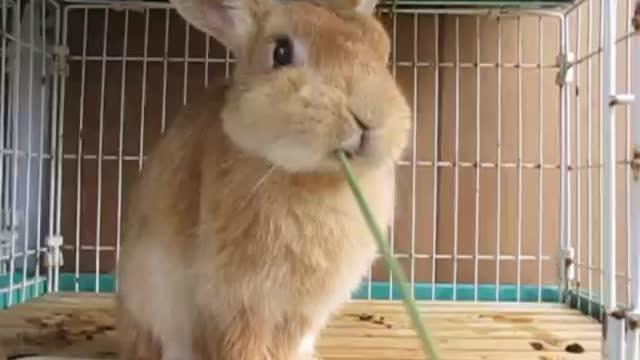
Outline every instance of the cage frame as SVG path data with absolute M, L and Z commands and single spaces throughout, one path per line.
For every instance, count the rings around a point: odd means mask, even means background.
M 602 0 L 602 46 L 594 52 L 576 60 L 572 55 L 570 16 L 578 12 L 577 21 L 581 19 L 580 8 L 591 1 L 579 0 L 574 3 L 547 1 L 534 1 L 517 4 L 509 1 L 450 1 L 390 0 L 381 2 L 380 10 L 396 14 L 469 15 L 482 15 L 503 17 L 529 15 L 555 18 L 560 24 L 560 47 L 557 60 L 560 103 L 560 225 L 558 258 L 560 269 L 560 300 L 580 309 L 586 303 L 588 314 L 602 319 L 605 325 L 603 357 L 608 359 L 629 360 L 640 357 L 639 323 L 640 319 L 640 264 L 633 262 L 633 254 L 640 254 L 640 221 L 629 221 L 627 234 L 629 303 L 625 304 L 618 299 L 616 289 L 621 280 L 616 270 L 617 240 L 616 228 L 619 166 L 620 162 L 616 157 L 616 147 L 619 140 L 616 135 L 617 109 L 624 105 L 634 110 L 627 110 L 628 121 L 640 114 L 640 75 L 636 71 L 634 88 L 627 87 L 627 92 L 617 91 L 617 47 L 624 42 L 629 57 L 631 42 L 635 40 L 636 56 L 640 58 L 640 36 L 634 31 L 618 35 L 617 0 Z M 29 151 L 26 157 L 29 163 L 35 157 L 41 164 L 48 159 L 52 168 L 48 181 L 49 190 L 48 231 L 45 239 L 40 239 L 32 251 L 25 242 L 25 252 L 33 251 L 36 261 L 45 265 L 47 273 L 43 276 L 38 265 L 34 279 L 23 275 L 15 285 L 15 259 L 22 257 L 25 265 L 29 257 L 16 251 L 17 239 L 13 223 L 17 210 L 15 201 L 4 200 L 11 204 L 11 214 L 3 214 L 3 228 L 0 239 L 9 244 L 8 255 L 0 253 L 0 259 L 9 260 L 9 287 L 0 287 L 0 296 L 6 296 L 7 307 L 45 292 L 58 292 L 61 288 L 62 251 L 65 244 L 61 231 L 63 162 L 67 155 L 63 153 L 65 81 L 68 70 L 70 56 L 66 42 L 68 11 L 75 9 L 114 9 L 124 11 L 136 11 L 142 9 L 171 9 L 167 3 L 107 0 L 42 0 L 43 7 L 52 6 L 56 43 L 41 49 L 51 60 L 51 68 L 46 74 L 51 77 L 50 147 L 47 154 L 42 148 L 36 157 Z M 580 267 L 579 244 L 572 243 L 571 203 L 574 192 L 572 180 L 577 173 L 572 172 L 571 135 L 571 119 L 576 117 L 577 106 L 571 104 L 576 67 L 597 55 L 602 57 L 600 93 L 600 115 L 604 137 L 601 180 L 602 232 L 604 290 L 600 301 L 594 302 L 598 295 L 593 293 L 590 284 L 586 295 L 575 291 L 576 271 Z M 628 130 L 626 144 L 633 150 L 622 163 L 626 170 L 625 191 L 628 197 L 626 216 L 631 220 L 640 217 L 640 184 L 636 174 L 640 165 L 640 130 L 632 126 Z M 17 106 L 12 107 L 13 114 L 5 114 L 6 86 L 0 86 L 0 139 L 4 139 L 0 151 L 0 188 L 7 188 L 5 160 L 12 156 L 14 178 L 11 184 L 12 199 L 16 198 L 18 183 L 15 178 L 20 154 L 17 141 L 13 140 L 13 150 L 4 146 L 8 130 L 6 124 L 7 118 L 16 126 L 19 116 Z M 2 3 L 2 54 L 6 55 L 10 35 L 7 30 L 8 0 Z M 0 83 L 5 84 L 8 64 L 3 61 Z M 474 301 L 478 301 L 479 281 L 475 278 Z M 124 156 L 120 145 L 117 160 L 121 169 Z M 370 276 L 366 296 L 371 299 L 373 286 Z M 436 300 L 436 281 L 432 281 L 431 300 Z M 100 291 L 100 276 L 94 278 L 96 291 Z M 392 62 L 394 75 L 397 66 L 403 64 L 394 58 Z M 453 298 L 457 299 L 456 277 L 454 275 Z M 483 167 L 478 155 L 476 163 L 468 166 Z M 19 50 L 15 66 L 19 69 L 21 63 Z M 19 25 L 15 41 L 21 45 Z M 100 267 L 100 256 L 96 256 L 96 273 Z M 520 160 L 515 166 L 521 171 L 525 166 Z M 82 157 L 82 141 L 78 145 L 78 156 Z M 12 0 L 15 4 L 30 3 L 26 0 Z M 500 302 L 498 274 L 496 298 Z M 459 70 L 461 64 L 458 60 L 452 65 Z M 433 165 L 435 170 L 440 166 L 438 158 Z M 502 256 L 498 246 L 497 265 Z M 75 282 L 74 291 L 80 291 L 79 283 Z M 393 288 L 390 284 L 389 298 L 393 297 Z M 99 235 L 95 251 L 100 251 Z M 416 69 L 418 60 L 414 58 L 412 66 Z M 631 76 L 629 60 L 626 75 Z M 411 275 L 413 292 L 417 288 Z M 457 158 L 455 170 L 462 164 Z M 478 261 L 480 254 L 476 252 L 474 262 Z M 517 286 L 517 300 L 522 295 Z M 412 214 L 415 231 L 415 209 Z M 142 167 L 142 151 L 138 161 Z M 413 167 L 415 185 L 415 153 Z M 231 61 L 227 52 L 226 64 Z M 415 247 L 415 233 L 411 244 Z M 518 252 L 518 266 L 522 255 Z M 99 212 L 96 222 L 100 226 Z M 32 37 L 29 46 L 35 44 Z M 124 129 L 120 126 L 120 137 Z M 17 92 L 18 84 L 12 90 Z

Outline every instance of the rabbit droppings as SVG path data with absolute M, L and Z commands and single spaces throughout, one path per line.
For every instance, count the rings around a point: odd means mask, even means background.
M 127 210 L 122 251 L 119 263 L 118 324 L 121 359 L 204 360 L 296 360 L 313 358 L 315 338 L 334 310 L 347 300 L 368 271 L 377 249 L 339 165 L 336 149 L 347 151 L 364 193 L 380 223 L 389 224 L 394 200 L 393 165 L 405 148 L 410 130 L 410 107 L 386 67 L 391 43 L 382 25 L 372 16 L 374 4 L 343 0 L 273 2 L 269 0 L 172 0 L 178 11 L 191 25 L 209 34 L 232 50 L 237 60 L 232 80 L 209 90 L 182 110 L 157 146 L 134 187 Z

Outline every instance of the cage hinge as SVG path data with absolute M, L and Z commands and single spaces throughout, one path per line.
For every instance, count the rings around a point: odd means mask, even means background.
M 563 269 L 565 276 L 566 281 L 570 282 L 575 279 L 575 249 L 573 248 L 562 249 L 561 257 L 563 264 L 564 269 Z
M 640 329 L 640 313 L 636 311 L 632 311 L 627 313 L 628 324 L 629 330 L 634 331 L 639 331 Z
M 558 86 L 562 86 L 566 84 L 573 83 L 574 79 L 574 72 L 573 67 L 575 59 L 575 55 L 571 52 L 561 54 L 556 57 L 556 64 L 559 68 L 556 78 L 556 83 Z
M 635 331 L 640 330 L 640 313 L 626 308 L 617 308 L 607 313 L 607 315 L 617 320 L 624 320 L 626 323 L 628 331 Z
M 68 65 L 69 48 L 65 46 L 59 45 L 51 47 L 51 51 L 53 55 L 53 59 L 51 72 L 57 75 L 67 77 L 69 73 L 69 63 Z
M 640 178 L 640 149 L 636 146 L 635 145 L 632 152 L 632 156 L 630 166 L 632 170 L 632 173 L 633 179 L 636 183 Z
M 63 237 L 60 235 L 51 235 L 46 239 L 49 250 L 46 254 L 44 260 L 44 265 L 47 267 L 59 267 L 64 265 L 63 256 L 62 251 L 60 251 L 63 244 Z

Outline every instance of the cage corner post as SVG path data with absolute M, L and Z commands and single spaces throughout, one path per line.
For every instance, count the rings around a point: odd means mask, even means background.
M 605 315 L 603 331 L 602 358 L 608 360 L 625 360 L 625 320 L 620 314 L 617 297 L 616 258 L 617 252 L 616 209 L 616 119 L 614 98 L 616 93 L 617 59 L 616 55 L 617 11 L 617 0 L 603 0 L 602 7 L 602 57 L 601 112 L 601 117 L 603 125 L 602 143 L 603 151 L 603 201 L 602 208 L 604 217 L 602 221 L 603 233 L 603 304 Z
M 570 49 L 569 34 L 570 29 L 568 15 L 560 18 L 560 52 L 556 60 L 559 69 L 555 83 L 559 86 L 560 104 L 560 207 L 559 259 L 560 292 L 558 296 L 558 302 L 570 302 L 570 288 L 571 282 L 574 278 L 575 268 L 575 250 L 572 246 L 570 227 L 570 209 L 571 199 L 570 195 L 571 169 L 570 160 L 571 156 L 570 149 L 570 127 L 571 111 L 570 100 L 571 84 L 574 71 L 572 61 L 574 60 Z
M 631 231 L 630 247 L 628 251 L 632 254 L 640 254 L 640 127 L 631 123 L 631 142 L 632 160 L 631 167 L 630 220 Z M 632 360 L 640 358 L 640 261 L 630 262 L 630 276 L 631 286 L 630 307 L 628 323 L 627 344 L 627 360 Z M 631 111 L 632 120 L 640 118 L 640 71 L 636 71 L 635 76 L 631 83 L 635 82 L 633 92 L 634 102 Z M 635 53 L 636 59 L 640 59 L 640 33 L 636 32 L 630 41 L 635 42 Z
M 55 9 L 54 21 L 55 25 L 54 34 L 54 44 L 52 44 L 52 86 L 51 117 L 50 124 L 51 128 L 50 135 L 51 166 L 49 184 L 49 210 L 48 231 L 46 239 L 47 252 L 45 257 L 47 270 L 47 292 L 59 292 L 60 268 L 63 264 L 62 249 L 64 241 L 61 230 L 62 199 L 61 194 L 62 187 L 63 141 L 64 98 L 65 81 L 68 71 L 67 57 L 68 53 L 67 48 L 61 44 L 62 9 L 60 4 L 56 1 L 51 1 Z M 66 18 L 66 9 L 64 15 Z

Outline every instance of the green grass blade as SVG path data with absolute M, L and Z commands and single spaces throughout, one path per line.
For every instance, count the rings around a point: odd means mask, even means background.
M 346 155 L 342 151 L 338 151 L 338 156 L 350 186 L 362 213 L 374 237 L 387 265 L 390 269 L 400 288 L 404 303 L 408 313 L 412 321 L 414 329 L 421 340 L 424 348 L 425 354 L 429 354 L 430 360 L 438 360 L 440 359 L 433 340 L 429 332 L 423 322 L 415 301 L 410 294 L 407 284 L 406 276 L 402 270 L 398 261 L 392 255 L 385 239 L 358 185 Z

